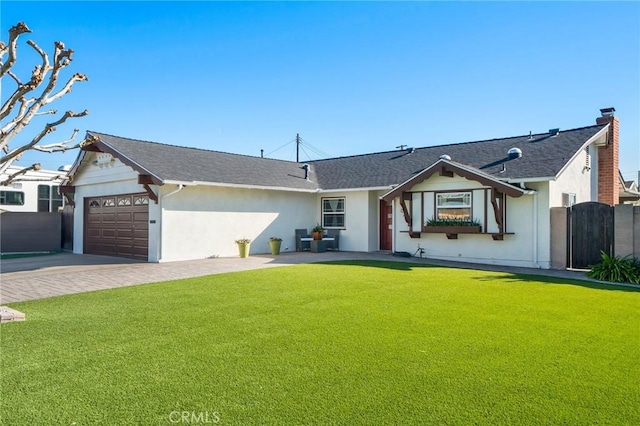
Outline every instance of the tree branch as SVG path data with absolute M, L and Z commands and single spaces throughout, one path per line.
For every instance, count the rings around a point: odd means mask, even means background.
M 49 97 L 44 101 L 43 105 L 50 103 L 70 92 L 73 84 L 78 81 L 89 81 L 86 75 L 80 73 L 76 73 L 70 78 L 62 89 L 55 94 Z
M 15 118 L 0 128 L 0 135 L 7 133 L 16 123 L 22 119 L 28 106 L 37 100 L 35 98 L 25 99 L 23 96 L 19 101 L 21 105 L 17 114 Z M 3 149 L 6 149 L 6 144 L 3 144 Z M 3 140 L 1 136 L 0 136 L 0 140 Z
M 41 132 L 34 137 L 31 142 L 11 151 L 0 159 L 0 164 L 4 163 L 28 150 L 33 149 L 46 135 L 56 130 L 56 126 L 60 125 L 70 118 L 76 118 L 85 116 L 88 114 L 88 110 L 84 110 L 83 112 L 75 113 L 71 111 L 67 111 L 60 119 L 54 122 L 46 124 Z M 71 149 L 70 147 L 65 149 Z
M 27 127 L 35 116 L 56 114 L 56 109 L 42 110 L 44 106 L 59 99 L 71 91 L 74 84 L 79 81 L 88 81 L 87 75 L 79 73 L 73 74 L 61 88 L 57 87 L 63 69 L 72 63 L 74 50 L 65 48 L 64 43 L 58 41 L 54 43 L 54 51 L 50 62 L 50 56 L 32 40 L 25 42 L 41 57 L 41 62 L 34 67 L 29 80 L 24 83 L 12 67 L 17 63 L 17 48 L 20 35 L 32 32 L 22 21 L 9 30 L 9 40 L 7 44 L 0 40 L 0 77 L 9 76 L 17 85 L 15 91 L 5 99 L 0 107 L 0 173 L 5 173 L 11 164 L 16 161 L 27 151 L 32 150 L 50 153 L 70 150 L 95 142 L 95 138 L 89 136 L 79 143 L 74 143 L 79 130 L 74 130 L 70 138 L 61 142 L 44 145 L 40 144 L 47 135 L 55 131 L 57 126 L 72 118 L 82 117 L 88 114 L 87 110 L 77 113 L 68 110 L 58 119 L 44 125 L 41 131 L 32 138 L 30 142 L 24 143 L 22 137 L 19 148 L 11 149 L 9 145 L 11 140 Z M 16 176 L 12 176 L 6 182 L 13 180 Z
M 0 182 L 0 186 L 7 186 L 17 177 L 23 175 L 32 170 L 37 171 L 41 169 L 41 167 L 40 163 L 35 163 L 35 164 L 20 170 L 8 176 L 5 180 Z
M 19 79 L 14 73 L 9 70 L 7 71 L 7 75 L 8 75 L 16 81 L 17 85 L 20 86 L 22 85 L 21 81 Z
M 78 148 L 83 141 L 73 146 L 67 146 L 74 141 L 76 136 L 80 129 L 74 129 L 72 136 L 68 139 L 64 141 L 52 144 L 39 146 L 34 146 L 33 149 L 42 152 L 63 152 L 69 149 L 73 149 Z
M 55 87 L 57 83 L 60 71 L 70 63 L 73 52 L 71 49 L 65 49 L 64 43 L 56 41 L 52 72 L 48 78 L 48 82 L 44 90 L 20 120 L 16 123 L 14 127 L 5 133 L 0 135 L 0 148 L 8 144 L 10 140 L 26 126 L 41 107 L 59 98 L 70 91 L 72 85 L 77 81 L 84 81 L 88 80 L 86 76 L 80 73 L 74 74 L 59 92 L 51 96 L 49 96 Z M 42 66 L 37 66 L 34 74 Z M 0 111 L 0 119 L 3 118 L 2 111 Z M 46 73 L 41 73 L 42 77 Z
M 23 97 L 27 93 L 34 90 L 41 84 L 45 77 L 47 72 L 41 65 L 37 65 L 32 73 L 31 79 L 28 83 L 18 86 L 18 88 L 5 102 L 0 110 L 0 120 L 8 116 L 14 108 L 16 101 Z
M 30 33 L 31 31 L 24 22 L 20 22 L 9 30 L 9 42 L 6 47 L 2 49 L 2 53 L 8 51 L 8 61 L 0 66 L 0 77 L 4 76 L 8 70 L 12 68 L 16 60 L 17 56 L 17 42 L 20 35 L 26 33 Z

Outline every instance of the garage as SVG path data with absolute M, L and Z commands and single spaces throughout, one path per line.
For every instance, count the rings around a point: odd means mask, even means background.
M 132 258 L 148 260 L 148 244 L 149 198 L 147 194 L 124 194 L 108 196 L 85 198 L 85 211 L 84 253 L 91 254 Z

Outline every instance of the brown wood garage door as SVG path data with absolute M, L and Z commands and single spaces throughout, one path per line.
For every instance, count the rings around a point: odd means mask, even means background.
M 143 259 L 148 260 L 148 208 L 149 200 L 147 194 L 129 194 L 87 198 L 85 200 L 85 214 L 84 253 Z

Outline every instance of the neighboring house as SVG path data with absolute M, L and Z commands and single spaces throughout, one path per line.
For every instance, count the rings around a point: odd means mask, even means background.
M 83 148 L 69 174 L 63 193 L 75 193 L 74 252 L 134 257 L 156 262 L 223 256 L 237 256 L 236 238 L 252 238 L 252 253 L 269 253 L 269 236 L 283 237 L 283 251 L 295 249 L 294 230 L 321 224 L 326 228 L 341 229 L 340 249 L 354 251 L 390 250 L 414 254 L 421 248 L 427 257 L 482 263 L 550 268 L 550 208 L 595 200 L 613 205 L 618 203 L 618 121 L 613 108 L 603 109 L 596 125 L 570 130 L 553 129 L 549 133 L 385 152 L 313 161 L 305 164 L 134 140 L 92 132 L 98 142 Z M 480 234 L 426 232 L 425 221 L 430 218 L 476 219 L 481 225 Z
M 63 198 L 58 189 L 67 173 L 65 170 L 56 171 L 50 170 L 31 170 L 17 177 L 13 182 L 6 186 L 0 186 L 0 210 L 16 212 L 55 212 L 62 208 L 64 204 Z M 0 183 L 8 177 L 25 168 L 14 166 L 9 166 L 5 172 L 0 174 Z
M 620 180 L 619 181 L 619 204 L 625 204 L 640 205 L 640 191 L 635 181 L 625 181 L 621 173 L 619 175 Z M 640 178 L 640 171 L 639 176 Z

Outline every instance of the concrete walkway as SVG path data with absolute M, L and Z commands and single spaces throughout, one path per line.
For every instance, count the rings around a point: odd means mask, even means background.
M 245 259 L 235 258 L 221 258 L 162 263 L 149 263 L 120 258 L 64 253 L 53 255 L 4 260 L 0 262 L 0 304 L 4 304 L 83 292 L 216 274 L 222 273 L 326 261 L 345 260 L 383 260 L 466 268 L 571 279 L 594 281 L 587 278 L 584 272 L 576 271 L 560 271 L 471 264 L 430 259 L 396 257 L 386 253 L 329 252 L 319 254 L 305 253 L 288 253 L 277 256 L 265 255 L 253 255 Z

